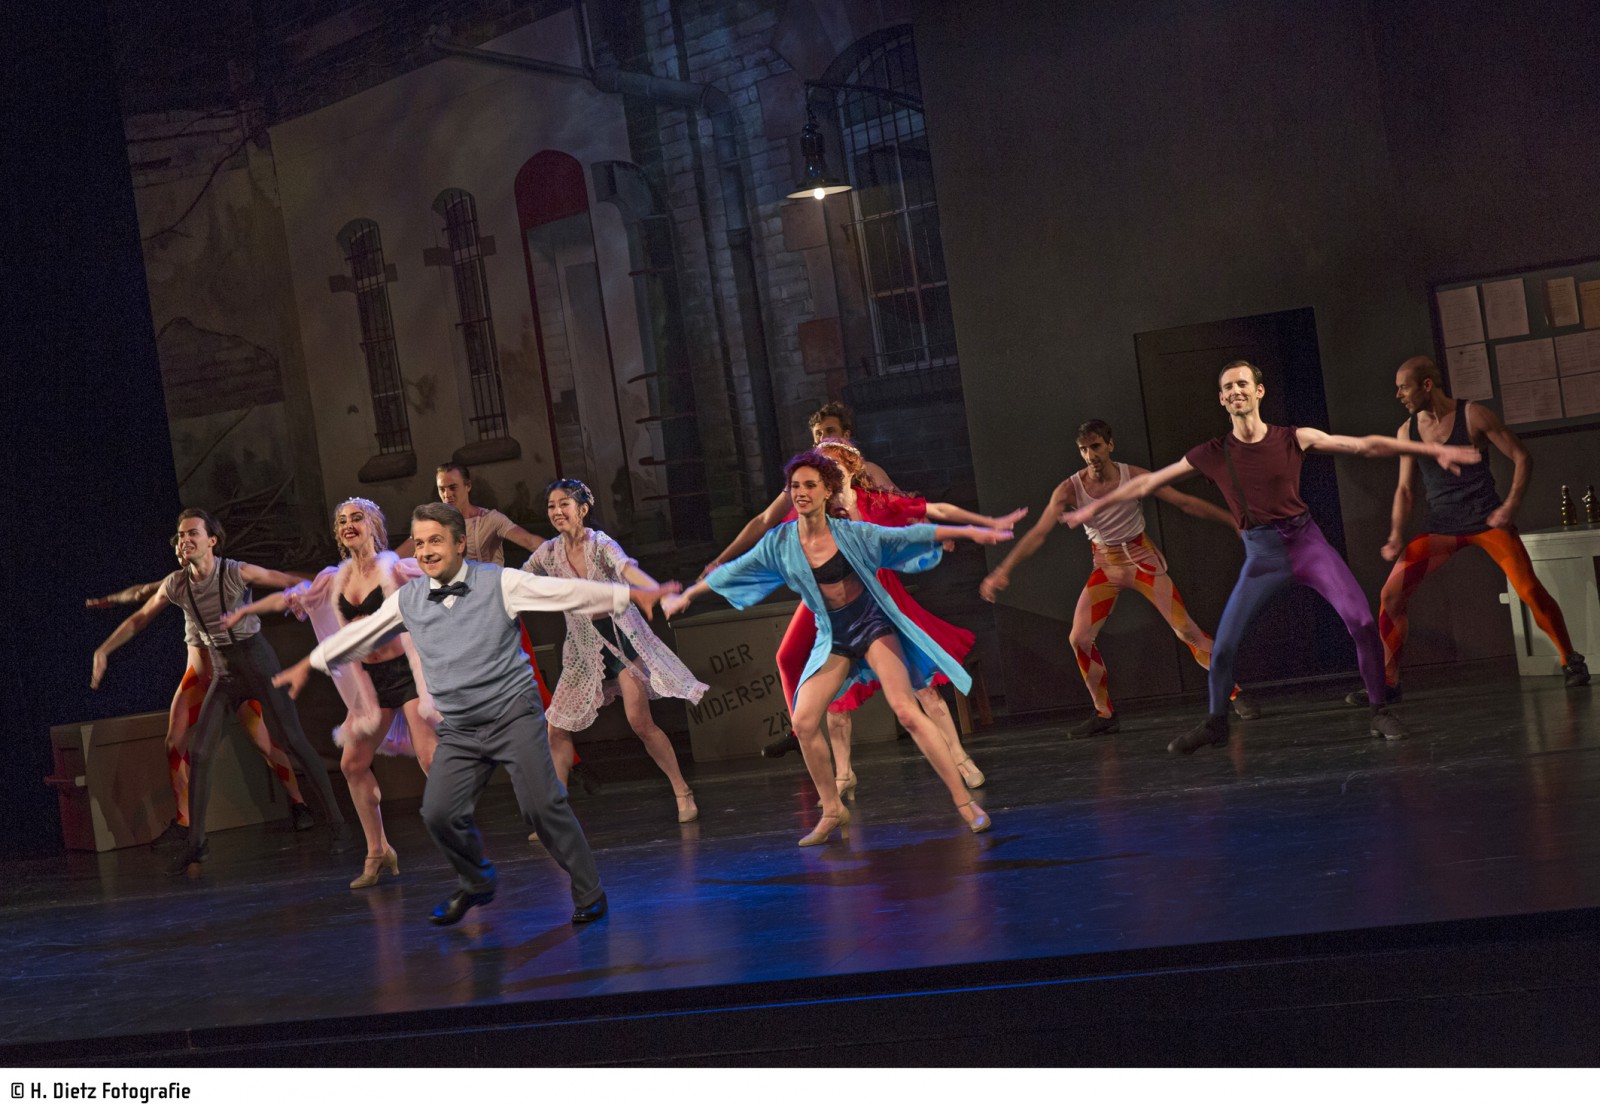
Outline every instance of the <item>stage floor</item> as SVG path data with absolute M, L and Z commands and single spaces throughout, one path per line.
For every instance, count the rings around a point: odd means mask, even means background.
M 432 927 L 427 914 L 453 887 L 410 802 L 385 809 L 403 873 L 363 892 L 346 889 L 360 857 L 325 855 L 321 831 L 295 835 L 285 823 L 214 834 L 202 877 L 166 877 L 167 856 L 143 848 L 6 864 L 0 919 L 0 1035 L 9 1050 L 33 1044 L 334 1020 L 347 1032 L 364 1017 L 526 1002 L 569 1002 L 642 991 L 688 990 L 989 963 L 1031 960 L 1600 907 L 1600 742 L 1592 690 L 1472 671 L 1445 687 L 1412 689 L 1401 709 L 1413 737 L 1393 744 L 1367 738 L 1364 710 L 1348 708 L 1327 684 L 1261 697 L 1262 719 L 1235 723 L 1231 744 L 1183 758 L 1167 755 L 1164 744 L 1195 721 L 1195 704 L 1128 710 L 1120 735 L 1075 741 L 1064 734 L 1074 719 L 997 726 L 970 739 L 969 749 L 989 778 L 977 796 L 995 820 L 990 834 L 971 836 L 909 740 L 864 748 L 855 761 L 860 783 L 849 842 L 801 850 L 794 841 L 815 822 L 814 796 L 798 756 L 690 768 L 702 819 L 680 827 L 664 780 L 616 782 L 573 801 L 594 847 L 612 908 L 603 923 L 573 929 L 565 876 L 522 828 L 507 787 L 492 788 L 478 815 L 499 870 L 499 898 L 450 930 Z

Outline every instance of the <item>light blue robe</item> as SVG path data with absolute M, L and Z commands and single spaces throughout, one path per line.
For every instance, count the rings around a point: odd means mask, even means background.
M 906 574 L 932 569 L 942 558 L 941 545 L 934 539 L 935 525 L 927 524 L 893 528 L 829 517 L 828 521 L 836 544 L 864 586 L 895 628 L 914 689 L 928 685 L 935 673 L 943 673 L 962 694 L 970 690 L 971 680 L 961 664 L 899 610 L 876 577 L 882 567 Z M 767 532 L 758 544 L 742 556 L 716 569 L 704 581 L 737 608 L 747 608 L 784 584 L 796 592 L 816 616 L 816 639 L 795 692 L 828 660 L 832 643 L 831 624 L 822 595 L 800 543 L 797 521 L 788 521 Z M 877 679 L 863 659 L 853 662 L 839 695 L 857 682 L 869 682 Z

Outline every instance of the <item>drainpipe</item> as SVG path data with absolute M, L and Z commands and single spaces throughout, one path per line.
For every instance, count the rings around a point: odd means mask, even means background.
M 626 71 L 615 65 L 595 65 L 591 56 L 586 9 L 581 0 L 573 4 L 585 61 L 580 67 L 463 45 L 450 40 L 447 29 L 436 24 L 425 36 L 424 47 L 449 55 L 520 69 L 589 80 L 601 92 L 636 96 L 669 106 L 688 108 L 705 113 L 710 118 L 736 292 L 749 371 L 754 420 L 766 489 L 782 484 L 779 437 L 772 374 L 754 251 L 754 235 L 748 219 L 748 199 L 743 175 L 738 164 L 738 142 L 731 101 L 725 92 L 711 85 Z

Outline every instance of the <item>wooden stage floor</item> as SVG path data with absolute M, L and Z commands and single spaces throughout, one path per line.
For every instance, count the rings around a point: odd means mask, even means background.
M 1451 1061 L 1476 1031 L 1508 1061 L 1595 1061 L 1600 1013 L 1600 741 L 1592 690 L 1467 670 L 1431 689 L 1407 689 L 1409 740 L 1391 744 L 1367 738 L 1364 717 L 1327 684 L 1262 696 L 1263 718 L 1235 724 L 1231 745 L 1180 759 L 1163 749 L 1197 717 L 1193 702 L 1129 710 L 1120 735 L 1069 741 L 1070 719 L 995 726 L 968 744 L 988 779 L 978 796 L 995 820 L 990 834 L 970 835 L 909 740 L 862 749 L 850 842 L 796 848 L 817 814 L 799 756 L 689 767 L 703 817 L 679 827 L 668 785 L 656 775 L 572 798 L 596 852 L 613 911 L 602 923 L 573 929 L 564 876 L 522 827 L 506 787 L 492 788 L 478 815 L 500 874 L 498 899 L 448 930 L 426 920 L 453 881 L 408 802 L 385 809 L 403 874 L 365 892 L 346 889 L 360 857 L 325 855 L 320 831 L 295 835 L 285 823 L 215 834 L 200 878 L 167 878 L 164 855 L 143 848 L 5 864 L 0 919 L 0 1057 L 27 1064 L 590 1062 L 825 1063 Z M 1362 1039 L 1362 1024 L 1415 1023 L 1419 1006 L 1439 1020 L 1426 1035 Z M 1528 1044 L 1500 1025 L 1526 1015 L 1563 1018 L 1564 1031 Z M 1239 1049 L 1206 1049 L 1190 1028 L 1231 1021 Z

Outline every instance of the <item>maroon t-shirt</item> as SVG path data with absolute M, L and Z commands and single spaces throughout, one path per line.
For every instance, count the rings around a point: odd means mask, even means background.
M 1253 523 L 1259 525 L 1287 519 L 1306 512 L 1307 508 L 1299 494 L 1300 473 L 1304 454 L 1298 442 L 1295 427 L 1271 425 L 1262 441 L 1254 443 L 1242 442 L 1230 433 L 1195 446 L 1185 454 L 1185 459 L 1196 469 L 1214 482 L 1222 492 L 1239 528 L 1246 528 L 1244 503 L 1240 502 L 1224 451 L 1225 441 L 1246 500 Z

